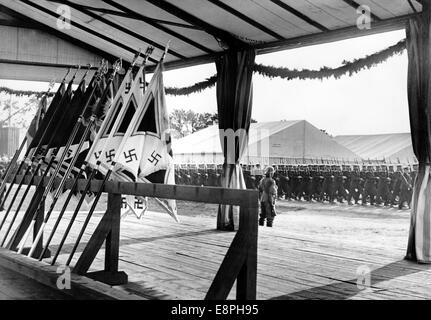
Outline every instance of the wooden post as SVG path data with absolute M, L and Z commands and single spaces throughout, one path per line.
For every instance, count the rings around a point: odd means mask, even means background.
M 257 266 L 258 224 L 258 207 L 252 207 L 250 208 L 243 208 L 241 218 L 246 225 L 240 223 L 240 227 L 245 229 L 244 232 L 247 233 L 248 238 L 247 255 L 244 263 L 239 273 L 237 280 L 237 290 L 236 294 L 237 300 L 256 300 Z M 246 219 L 243 217 L 247 215 Z
M 73 272 L 80 275 L 84 275 L 98 281 L 111 285 L 120 285 L 128 282 L 128 277 L 126 273 L 118 270 L 119 247 L 120 233 L 121 205 L 122 200 L 120 194 L 108 194 L 108 208 L 82 253 L 73 270 Z M 87 273 L 87 272 L 104 242 L 105 242 L 105 266 L 104 270 L 95 272 Z

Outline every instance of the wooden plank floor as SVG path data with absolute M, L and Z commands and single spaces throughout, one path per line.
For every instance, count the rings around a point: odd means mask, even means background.
M 33 299 L 42 300 L 59 300 L 70 299 L 71 297 L 58 290 L 53 289 L 42 284 L 23 275 L 6 268 L 0 267 L 0 300 L 35 300 Z
M 280 201 L 278 205 L 278 213 L 273 228 L 259 227 L 257 299 L 431 299 L 431 265 L 421 265 L 403 260 L 407 241 L 409 225 L 409 212 L 382 208 L 352 206 Z M 213 215 L 203 214 L 180 215 L 181 223 L 177 223 L 165 213 L 149 212 L 140 220 L 132 216 L 125 217 L 121 226 L 120 269 L 128 273 L 130 283 L 122 287 L 131 292 L 151 299 L 203 299 L 215 275 L 234 236 L 234 232 L 215 231 L 216 220 Z M 60 255 L 58 263 L 65 263 L 85 216 L 82 211 Z M 101 211 L 92 218 L 72 265 L 76 261 L 101 217 Z M 357 285 L 359 268 L 368 268 L 371 272 L 371 287 L 361 290 Z M 186 203 L 179 203 L 180 211 L 195 210 L 208 213 L 216 207 L 190 205 Z M 55 251 L 71 214 L 68 212 L 52 243 L 51 250 Z M 104 253 L 100 252 L 90 271 L 102 270 Z M 58 213 L 54 213 L 46 229 L 49 233 Z M 228 298 L 235 298 L 235 288 Z

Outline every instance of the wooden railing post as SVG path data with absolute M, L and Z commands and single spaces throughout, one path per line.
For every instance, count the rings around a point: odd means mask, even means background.
M 246 258 L 237 278 L 237 290 L 236 294 L 237 300 L 256 300 L 257 267 L 258 224 L 258 209 L 254 206 L 249 208 L 242 208 L 242 215 L 240 219 L 242 219 L 244 224 L 244 231 L 247 235 L 247 248 L 244 248 L 247 252 Z
M 72 272 L 82 275 L 84 275 L 98 281 L 106 283 L 110 285 L 120 285 L 128 282 L 128 277 L 126 273 L 118 270 L 119 249 L 120 231 L 121 207 L 121 203 L 122 199 L 120 194 L 108 194 L 108 208 L 91 237 L 75 266 Z M 88 273 L 87 272 L 104 242 L 105 242 L 105 270 Z

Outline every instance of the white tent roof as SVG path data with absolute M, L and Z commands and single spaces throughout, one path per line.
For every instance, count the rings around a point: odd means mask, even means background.
M 335 140 L 342 145 L 351 150 L 360 156 L 365 159 L 383 159 L 383 158 L 396 160 L 399 158 L 400 160 L 411 159 L 415 159 L 415 157 L 412 146 L 411 135 L 410 133 L 396 133 L 392 134 L 364 135 L 344 135 L 336 136 Z
M 250 156 L 254 149 L 260 148 L 261 144 L 269 144 L 269 156 L 274 157 L 299 158 L 334 159 L 344 159 L 348 160 L 361 159 L 355 153 L 339 144 L 329 136 L 304 120 L 296 120 L 292 121 L 284 121 L 252 123 L 249 132 L 249 142 Z M 214 125 L 172 142 L 174 154 L 202 154 L 221 153 L 221 147 L 219 135 L 219 129 L 217 125 Z

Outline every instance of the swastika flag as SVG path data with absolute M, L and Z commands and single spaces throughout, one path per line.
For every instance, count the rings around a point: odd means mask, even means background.
M 146 90 L 142 101 L 138 107 L 119 147 L 115 166 L 114 170 L 117 176 L 128 177 L 131 181 L 152 183 L 175 184 L 175 177 L 172 152 L 168 113 L 166 107 L 165 94 L 163 82 L 163 65 L 161 61 L 157 67 L 149 84 Z M 164 209 L 178 222 L 176 203 L 175 200 L 158 200 Z

